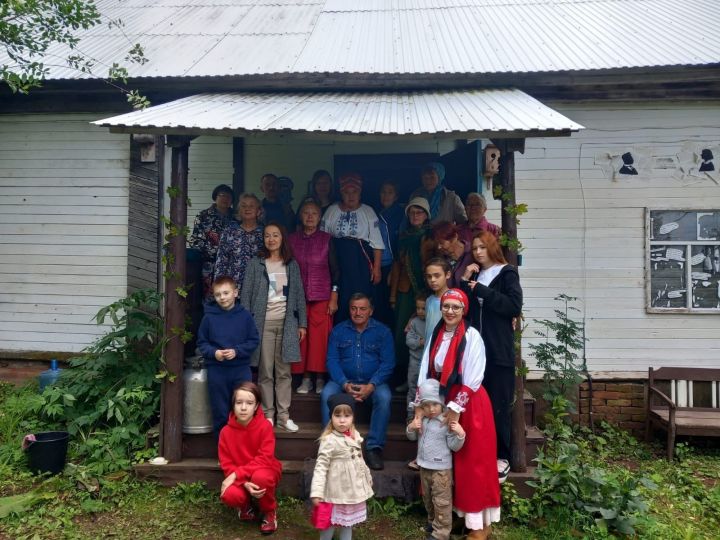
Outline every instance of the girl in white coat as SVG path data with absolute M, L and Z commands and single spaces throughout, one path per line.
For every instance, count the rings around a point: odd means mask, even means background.
M 320 438 L 320 445 L 312 480 L 310 496 L 313 504 L 312 522 L 315 527 L 321 530 L 320 540 L 332 540 L 336 526 L 340 528 L 340 540 L 350 540 L 352 536 L 352 526 L 365 521 L 367 517 L 366 500 L 373 496 L 371 474 L 362 456 L 361 444 L 363 440 L 355 428 L 353 424 L 355 400 L 346 393 L 338 393 L 328 398 L 328 404 L 331 414 L 331 419 Z

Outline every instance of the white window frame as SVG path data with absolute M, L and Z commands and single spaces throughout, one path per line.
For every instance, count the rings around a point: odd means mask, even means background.
M 720 314 L 720 308 L 698 308 L 692 306 L 692 281 L 691 277 L 692 269 L 690 262 L 692 246 L 720 246 L 720 240 L 657 240 L 653 239 L 653 232 L 651 218 L 651 212 L 720 212 L 720 209 L 704 207 L 684 208 L 646 208 L 645 216 L 646 244 L 645 284 L 646 292 L 646 312 L 660 314 L 675 314 L 679 313 L 696 314 L 708 314 L 715 315 Z M 651 249 L 657 245 L 668 246 L 676 246 L 684 248 L 685 256 L 685 281 L 687 285 L 686 300 L 686 307 L 674 307 L 664 308 L 652 306 L 651 281 L 652 276 Z

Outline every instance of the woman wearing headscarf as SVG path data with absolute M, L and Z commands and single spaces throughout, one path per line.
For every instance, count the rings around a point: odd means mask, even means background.
M 390 302 L 395 312 L 396 380 L 403 383 L 407 378 L 408 350 L 406 343 L 406 326 L 415 310 L 416 295 L 426 289 L 423 272 L 425 263 L 434 255 L 435 243 L 432 239 L 429 224 L 429 208 L 427 200 L 422 197 L 418 197 L 410 200 L 405 209 L 408 225 L 400 235 L 398 246 L 398 255 L 393 264 L 390 276 Z
M 445 168 L 441 163 L 431 162 L 424 167 L 421 172 L 422 187 L 412 193 L 411 198 L 422 197 L 428 200 L 430 211 L 430 220 L 431 224 L 444 221 L 460 225 L 467 221 L 466 211 L 459 196 L 453 191 L 447 189 L 443 184 L 445 177 Z
M 447 423 L 458 421 L 466 433 L 465 445 L 454 454 L 453 475 L 454 484 L 453 505 L 458 515 L 464 516 L 466 526 L 470 531 L 466 538 L 474 540 L 487 539 L 491 531 L 491 523 L 500 521 L 500 488 L 496 464 L 496 444 L 492 405 L 487 393 L 482 385 L 485 368 L 485 350 L 482 338 L 476 329 L 467 325 L 463 317 L 468 314 L 469 302 L 465 293 L 458 289 L 450 289 L 441 296 L 441 308 L 442 318 L 433 331 L 431 341 L 424 351 L 421 363 L 418 386 L 428 379 L 432 378 L 440 381 L 440 392 L 447 406 Z M 416 418 L 422 417 L 422 408 L 416 407 Z
M 458 227 L 458 233 L 461 240 L 469 244 L 475 236 L 484 231 L 488 231 L 498 239 L 502 231 L 500 227 L 494 224 L 489 222 L 485 216 L 487 209 L 487 203 L 484 196 L 476 192 L 472 192 L 467 195 L 466 200 L 465 207 L 468 219 L 466 223 Z
M 349 318 L 348 308 L 350 296 L 354 293 L 361 292 L 372 298 L 373 286 L 378 284 L 381 278 L 381 261 L 384 245 L 380 231 L 378 218 L 374 210 L 369 206 L 361 203 L 362 177 L 356 173 L 348 173 L 339 178 L 341 201 L 330 206 L 324 215 L 319 228 L 333 236 L 336 256 L 339 264 L 338 307 L 335 324 Z
M 189 247 L 199 250 L 202 263 L 201 273 L 202 277 L 203 297 L 207 299 L 212 298 L 212 290 L 211 285 L 213 279 L 216 259 L 221 236 L 225 228 L 230 224 L 233 219 L 232 207 L 234 196 L 232 188 L 224 184 L 217 185 L 212 193 L 213 204 L 208 208 L 198 213 L 195 219 L 192 234 L 189 240 Z

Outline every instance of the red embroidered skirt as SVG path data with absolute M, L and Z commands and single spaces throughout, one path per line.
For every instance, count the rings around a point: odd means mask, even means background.
M 307 324 L 307 334 L 304 340 L 300 342 L 301 356 L 301 362 L 291 363 L 291 370 L 293 374 L 302 374 L 306 372 L 326 373 L 326 363 L 327 349 L 329 336 L 332 329 L 332 317 L 327 314 L 328 301 L 306 302 Z
M 485 389 L 481 386 L 471 397 L 464 411 L 460 416 L 460 422 L 467 435 L 462 449 L 454 453 L 454 489 L 453 506 L 466 513 L 476 513 L 488 508 L 500 507 L 500 489 L 497 466 L 496 436 L 492 406 Z M 449 391 L 451 397 L 459 390 L 459 385 Z

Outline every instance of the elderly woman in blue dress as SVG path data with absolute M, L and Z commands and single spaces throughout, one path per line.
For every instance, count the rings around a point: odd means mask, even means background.
M 384 247 L 377 215 L 371 207 L 361 203 L 362 177 L 356 173 L 348 173 L 339 178 L 341 201 L 330 205 L 323 217 L 320 228 L 333 236 L 336 256 L 340 267 L 338 302 L 339 309 L 336 313 L 336 323 L 349 318 L 348 308 L 350 296 L 354 293 L 362 292 L 371 298 L 374 286 L 378 284 L 381 278 L 381 260 Z
M 231 276 L 241 289 L 246 268 L 250 259 L 254 257 L 263 245 L 263 228 L 258 224 L 261 212 L 261 203 L 257 196 L 251 193 L 245 193 L 239 196 L 235 220 L 226 228 L 221 236 L 215 267 L 215 278 L 222 276 Z
M 197 214 L 194 221 L 193 231 L 188 243 L 190 247 L 199 250 L 202 263 L 201 275 L 202 275 L 203 296 L 207 299 L 212 297 L 211 285 L 213 280 L 216 259 L 221 236 L 223 231 L 233 221 L 232 208 L 234 197 L 233 190 L 228 185 L 220 184 L 212 192 L 213 205 Z
M 421 172 L 422 187 L 417 189 L 412 193 L 411 198 L 422 197 L 428 200 L 430 208 L 430 221 L 432 225 L 444 221 L 460 225 L 467 221 L 466 210 L 459 196 L 453 191 L 443 186 L 445 178 L 445 168 L 441 163 L 433 162 L 426 165 Z

